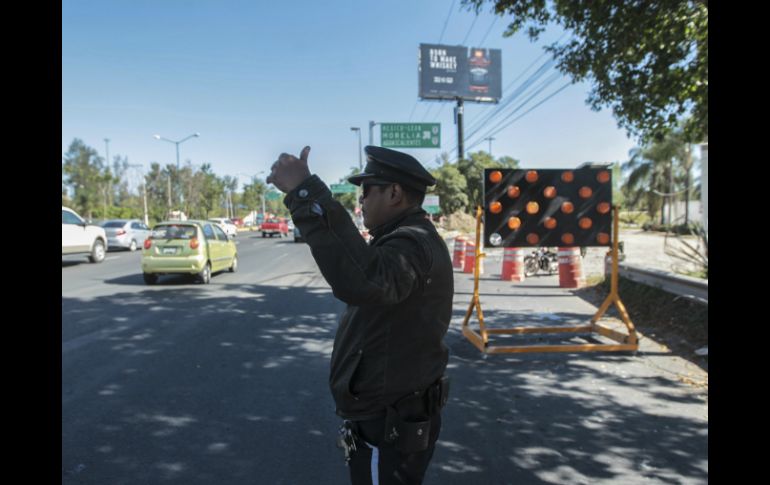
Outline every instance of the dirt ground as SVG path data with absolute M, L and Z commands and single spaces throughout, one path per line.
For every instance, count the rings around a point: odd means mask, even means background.
M 697 355 L 696 350 L 708 346 L 708 307 L 647 286 L 620 278 L 618 291 L 621 299 L 635 327 L 642 338 L 648 337 L 659 343 L 676 355 L 697 365 L 708 373 L 708 357 Z M 605 299 L 609 291 L 609 281 L 575 290 L 578 296 L 598 307 Z M 607 313 L 610 317 L 621 318 L 613 305 Z

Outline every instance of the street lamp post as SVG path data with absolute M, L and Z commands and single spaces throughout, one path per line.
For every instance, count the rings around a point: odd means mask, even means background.
M 176 144 L 176 159 L 177 169 L 179 169 L 179 145 L 183 142 L 191 138 L 200 136 L 200 133 L 196 132 L 186 137 L 181 140 L 176 141 L 165 138 L 157 134 L 154 135 L 154 138 Z
M 378 124 L 377 122 L 373 121 L 369 121 L 369 145 L 373 145 L 373 130 L 374 126 Z
M 361 131 L 360 127 L 351 127 L 350 130 L 358 133 L 358 146 L 359 168 L 359 173 L 363 173 L 362 158 L 361 135 Z M 357 186 L 356 193 L 355 201 L 356 213 L 356 217 L 358 217 L 360 212 L 359 189 Z
M 350 130 L 358 133 L 358 146 L 359 168 L 362 173 L 363 172 L 362 161 L 362 157 L 361 136 L 361 131 L 360 127 L 351 127 Z
M 183 142 L 191 138 L 200 136 L 200 134 L 196 132 L 188 136 L 181 140 L 176 141 L 165 138 L 157 134 L 153 135 L 155 139 L 166 141 L 172 143 L 176 145 L 176 160 L 177 170 L 179 170 L 179 145 Z M 169 171 L 168 184 L 168 196 L 169 214 L 171 210 L 171 175 Z

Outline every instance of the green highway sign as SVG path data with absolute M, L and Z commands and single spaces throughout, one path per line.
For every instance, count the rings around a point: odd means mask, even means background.
M 342 184 L 331 184 L 330 189 L 333 194 L 350 193 L 356 193 L 357 189 L 356 185 L 348 183 L 344 183 Z
M 426 195 L 423 202 L 422 207 L 427 213 L 432 214 L 437 214 L 441 212 L 440 207 L 439 196 L 435 195 Z
M 440 148 L 440 123 L 380 123 L 381 129 L 381 146 L 391 148 Z
M 268 200 L 280 200 L 281 198 L 281 193 L 272 191 L 269 191 L 265 193 L 265 199 Z

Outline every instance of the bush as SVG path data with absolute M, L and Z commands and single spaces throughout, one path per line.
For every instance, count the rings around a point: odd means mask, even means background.
M 458 211 L 446 217 L 445 228 L 450 231 L 457 231 L 468 234 L 475 234 L 476 228 L 476 219 L 472 216 L 464 212 Z
M 674 225 L 651 222 L 647 222 L 643 224 L 642 229 L 646 231 L 665 232 L 680 235 L 699 235 L 693 223 L 687 224 L 678 224 Z

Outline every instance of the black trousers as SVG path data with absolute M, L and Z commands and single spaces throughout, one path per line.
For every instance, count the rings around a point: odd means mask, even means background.
M 356 451 L 352 452 L 349 466 L 352 485 L 420 485 L 432 457 L 441 426 L 441 418 L 440 413 L 436 413 L 431 419 L 429 446 L 425 451 L 407 454 L 402 453 L 395 449 L 393 445 L 383 442 L 385 418 L 357 422 L 361 439 L 356 440 Z

